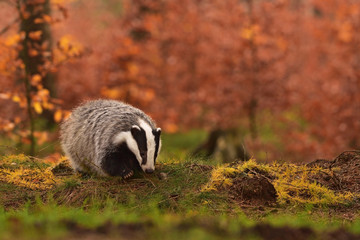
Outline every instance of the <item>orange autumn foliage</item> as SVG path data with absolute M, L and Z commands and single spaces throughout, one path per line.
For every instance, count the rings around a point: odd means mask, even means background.
M 49 16 L 45 15 L 36 21 L 50 23 L 57 41 L 52 52 L 52 62 L 45 64 L 47 71 L 57 72 L 57 96 L 63 103 L 62 107 L 52 101 L 39 85 L 44 75 L 31 75 L 31 82 L 37 89 L 33 107 L 38 114 L 44 109 L 52 109 L 54 119 L 58 122 L 66 115 L 63 108 L 69 109 L 85 99 L 104 97 L 123 100 L 144 109 L 169 133 L 195 127 L 207 129 L 228 128 L 239 126 L 254 133 L 252 138 L 246 136 L 246 142 L 252 152 L 261 151 L 271 159 L 287 156 L 301 160 L 312 158 L 333 157 L 344 149 L 359 149 L 360 139 L 357 135 L 360 129 L 360 68 L 359 51 L 360 3 L 350 0 L 326 0 L 295 1 L 291 0 L 257 1 L 218 0 L 210 1 L 185 0 L 181 2 L 171 1 L 124 0 L 119 9 L 116 1 L 108 1 L 107 5 L 95 0 L 73 0 L 76 4 L 67 5 L 62 1 L 52 1 L 60 13 Z M 0 97 L 4 102 L 12 99 L 20 107 L 24 105 L 25 97 L 21 89 L 12 85 L 14 72 L 24 67 L 16 58 L 17 47 L 23 36 L 15 31 L 0 37 L 0 49 L 3 53 L 0 58 L 0 80 L 5 90 L 0 92 Z M 272 128 L 276 144 L 261 137 L 260 129 Z M 14 112 L 13 116 L 23 115 L 23 110 L 15 111 L 9 106 L 6 112 Z M 11 130 L 14 120 L 2 124 Z M 33 55 L 44 53 L 38 49 L 34 49 Z M 32 38 L 42 37 L 40 33 L 34 33 Z

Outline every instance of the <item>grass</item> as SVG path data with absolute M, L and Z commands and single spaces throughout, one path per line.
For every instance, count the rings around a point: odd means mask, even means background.
M 199 145 L 206 139 L 207 135 L 206 131 L 202 130 L 192 130 L 187 132 L 181 133 L 166 134 L 166 133 L 162 135 L 162 152 L 159 158 L 159 162 L 168 162 L 172 160 L 188 159 L 188 157 L 195 148 Z
M 0 210 L 0 233 L 1 239 L 36 239 L 40 238 L 51 239 L 68 238 L 78 236 L 108 236 L 109 239 L 128 234 L 129 238 L 143 239 L 147 238 L 154 239 L 235 239 L 245 235 L 245 239 L 254 239 L 245 234 L 246 229 L 253 228 L 258 222 L 267 223 L 279 228 L 285 225 L 295 228 L 308 227 L 319 233 L 326 231 L 333 231 L 340 228 L 344 228 L 358 233 L 359 220 L 353 223 L 345 222 L 339 218 L 325 219 L 322 212 L 311 213 L 304 211 L 289 213 L 282 212 L 265 216 L 260 220 L 246 214 L 239 209 L 230 214 L 223 213 L 212 214 L 205 209 L 197 211 L 176 212 L 166 211 L 155 201 L 151 201 L 144 203 L 142 208 L 136 209 L 132 205 L 120 204 L 109 199 L 103 204 L 94 204 L 89 207 L 83 207 L 77 208 L 58 204 L 54 202 L 48 202 L 44 203 L 40 200 L 25 204 L 22 208 L 8 211 Z
M 148 235 L 154 238 L 162 238 L 163 234 L 170 235 L 169 239 L 177 235 L 177 239 L 188 238 L 182 227 L 186 228 L 192 238 L 212 238 L 213 234 L 207 232 L 201 224 L 206 218 L 213 225 L 217 225 L 218 219 L 214 216 L 218 215 L 219 210 L 227 208 L 226 198 L 210 193 L 200 193 L 201 186 L 207 182 L 209 175 L 209 171 L 204 171 L 193 164 L 198 164 L 196 159 L 189 159 L 184 162 L 159 164 L 158 171 L 167 174 L 168 178 L 164 180 L 160 180 L 157 174 L 148 176 L 142 175 L 135 179 L 125 181 L 119 178 L 107 178 L 85 177 L 77 175 L 63 177 L 62 182 L 54 188 L 46 191 L 41 189 L 35 190 L 24 189 L 12 184 L 0 183 L 0 189 L 3 193 L 2 204 L 4 208 L 0 212 L 0 233 L 1 239 L 29 239 L 41 237 L 52 238 L 64 237 L 79 231 L 85 231 L 94 234 L 98 234 L 98 228 L 105 225 L 108 229 L 113 225 L 125 224 L 125 228 L 133 228 L 132 224 L 140 224 L 140 228 L 145 228 L 145 233 L 138 233 L 142 236 Z M 22 192 L 31 192 L 31 196 L 20 206 L 9 204 L 16 198 L 22 198 Z M 204 205 L 204 201 L 211 199 L 214 203 Z M 110 229 L 111 234 L 119 234 L 116 229 Z M 17 157 L 13 156 L 15 160 L 24 156 Z M 194 228 L 188 226 L 194 223 Z
M 222 229 L 229 233 L 240 230 L 234 228 L 234 222 L 240 222 L 240 220 L 235 218 L 230 222 L 221 218 L 216 218 L 213 216 L 200 215 L 195 217 L 191 215 L 185 216 L 169 213 L 165 214 L 160 212 L 155 203 L 149 203 L 146 207 L 146 211 L 134 211 L 124 206 L 118 205 L 108 200 L 106 207 L 102 208 L 94 207 L 89 209 L 65 207 L 54 204 L 49 204 L 38 203 L 26 206 L 20 210 L 7 212 L 0 215 L 0 225 L 1 223 L 0 233 L 3 237 L 7 235 L 11 238 L 15 233 L 10 230 L 16 230 L 14 224 L 23 229 L 16 237 L 21 238 L 35 238 L 40 237 L 52 238 L 65 237 L 70 227 L 72 230 L 81 231 L 85 230 L 91 233 L 97 233 L 101 231 L 97 228 L 104 225 L 109 227 L 110 235 L 116 235 L 116 229 L 111 229 L 111 226 L 117 226 L 122 225 L 131 228 L 134 224 L 138 224 L 142 236 L 151 236 L 155 238 L 170 239 L 181 232 L 183 236 L 177 236 L 177 239 L 182 239 L 190 235 L 192 239 L 196 239 L 200 236 L 216 237 L 216 234 L 206 232 L 207 228 L 214 227 L 216 232 Z M 169 236 L 163 238 L 165 234 Z
M 302 227 L 306 227 L 315 233 L 314 239 L 322 238 L 324 232 L 345 229 L 353 233 L 360 233 L 360 213 L 353 206 L 344 204 L 338 207 L 328 204 L 317 205 L 305 202 L 295 203 L 296 202 L 284 203 L 273 206 L 250 206 L 244 205 L 230 198 L 227 191 L 202 191 L 206 186 L 212 183 L 214 175 L 216 181 L 255 167 L 271 172 L 275 170 L 268 166 L 261 167 L 252 161 L 234 171 L 223 166 L 218 166 L 212 160 L 188 157 L 189 149 L 206 136 L 202 132 L 193 131 L 185 134 L 165 135 L 162 155 L 157 166 L 156 173 L 151 175 L 140 174 L 135 178 L 128 180 L 117 178 L 100 178 L 92 176 L 68 175 L 56 177 L 57 181 L 51 188 L 31 188 L 16 181 L 8 183 L 5 178 L 0 183 L 0 239 L 76 239 L 80 237 L 92 239 L 100 238 L 151 239 L 262 239 L 251 229 L 261 224 L 270 224 L 278 232 L 285 226 L 289 226 L 295 230 Z M 24 155 L 13 155 L 0 158 L 0 168 L 19 169 L 32 169 L 35 175 L 49 168 L 49 164 L 39 162 Z M 283 169 L 280 180 L 285 181 L 286 174 L 294 178 L 294 184 L 297 177 L 293 174 L 300 169 Z M 225 169 L 229 175 L 218 173 Z M 161 179 L 160 174 L 167 175 L 167 179 Z

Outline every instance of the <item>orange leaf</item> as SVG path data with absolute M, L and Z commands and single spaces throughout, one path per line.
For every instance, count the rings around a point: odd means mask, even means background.
M 29 49 L 28 52 L 28 53 L 30 57 L 35 57 L 39 55 L 37 54 L 39 54 L 37 50 L 33 49 Z
M 39 102 L 35 102 L 33 105 L 34 108 L 36 113 L 41 114 L 43 110 L 41 104 Z
M 54 119 L 56 123 L 57 121 L 57 123 L 61 121 L 62 119 L 62 111 L 61 110 L 57 110 L 54 114 Z
M 40 30 L 39 31 L 35 31 L 29 32 L 29 35 L 28 35 L 30 39 L 35 40 L 40 40 L 41 38 L 41 36 L 43 32 Z
M 50 103 L 46 101 L 43 102 L 43 107 L 46 109 L 53 110 L 54 108 L 54 104 Z
M 18 95 L 14 95 L 12 98 L 12 101 L 16 102 L 20 102 L 21 100 L 19 96 Z
M 43 17 L 44 21 L 48 22 L 46 23 L 51 23 L 52 21 L 52 20 L 51 16 L 47 15 L 44 14 Z
M 40 24 L 44 22 L 44 19 L 42 18 L 36 18 L 34 21 L 35 24 Z
M 34 75 L 33 75 L 31 79 L 31 83 L 32 85 L 36 85 L 40 82 L 41 82 L 42 77 L 41 76 L 40 74 L 36 74 Z

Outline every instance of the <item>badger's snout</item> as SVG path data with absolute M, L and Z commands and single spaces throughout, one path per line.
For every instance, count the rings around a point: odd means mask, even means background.
M 147 169 L 146 168 L 145 173 L 150 174 L 154 172 L 154 170 L 152 169 Z

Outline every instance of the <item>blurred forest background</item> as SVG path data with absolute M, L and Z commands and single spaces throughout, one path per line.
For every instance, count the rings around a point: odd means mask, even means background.
M 10 148 L 25 149 L 33 154 L 39 154 L 43 151 L 62 152 L 58 146 L 57 126 L 69 113 L 74 106 L 87 99 L 110 98 L 125 101 L 142 109 L 154 118 L 160 127 L 168 134 L 183 135 L 183 142 L 190 142 L 195 150 L 200 145 L 208 150 L 214 139 L 218 147 L 236 146 L 229 153 L 242 149 L 242 154 L 264 161 L 282 160 L 287 161 L 310 161 L 316 158 L 333 158 L 343 150 L 360 149 L 360 2 L 356 0 L 187 0 L 178 1 L 162 0 L 0 0 L 0 129 L 1 133 L 0 152 L 4 155 Z M 211 136 L 204 144 L 206 135 Z

